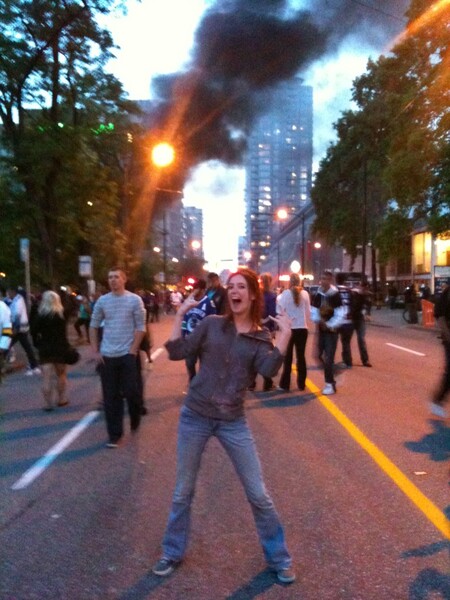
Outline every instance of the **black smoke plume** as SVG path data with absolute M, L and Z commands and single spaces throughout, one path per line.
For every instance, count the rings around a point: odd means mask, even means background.
M 404 22 L 401 18 L 406 7 L 406 0 L 311 0 L 296 8 L 293 2 L 282 0 L 222 0 L 216 2 L 205 14 L 197 29 L 191 62 L 183 72 L 156 77 L 151 85 L 157 99 L 152 116 L 152 128 L 172 141 L 183 160 L 178 166 L 178 185 L 182 185 L 192 167 L 202 162 L 215 159 L 230 165 L 241 164 L 246 148 L 246 140 L 253 122 L 270 103 L 270 93 L 280 81 L 299 75 L 314 61 L 336 50 L 346 36 L 360 37 L 379 44 L 381 40 L 387 40 L 403 29 Z

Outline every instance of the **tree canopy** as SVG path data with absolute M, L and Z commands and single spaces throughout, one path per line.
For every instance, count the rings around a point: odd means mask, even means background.
M 380 261 L 384 263 L 408 247 L 404 244 L 417 221 L 425 222 L 434 234 L 444 234 L 450 227 L 450 4 L 422 0 L 413 0 L 408 11 L 408 26 L 388 56 L 382 56 L 376 61 L 369 61 L 366 72 L 354 81 L 351 95 L 357 108 L 348 111 L 334 124 L 338 140 L 330 146 L 319 167 L 312 193 L 316 214 L 313 230 L 329 243 L 340 243 L 354 258 L 368 242 L 378 248 Z
M 134 155 L 133 134 L 140 135 L 139 129 L 129 118 L 132 110 L 119 81 L 104 69 L 115 48 L 109 32 L 100 27 L 98 16 L 109 12 L 119 5 L 113 0 L 9 0 L 0 4 L 0 109 L 2 150 L 0 168 L 0 235 L 5 242 L 2 266 L 5 271 L 18 274 L 18 240 L 22 237 L 30 239 L 33 280 L 46 285 L 75 280 L 78 269 L 78 254 L 91 254 L 97 267 L 107 266 L 103 262 L 126 262 L 127 256 L 124 221 L 123 197 L 125 193 L 132 204 L 133 193 L 126 180 L 126 172 Z

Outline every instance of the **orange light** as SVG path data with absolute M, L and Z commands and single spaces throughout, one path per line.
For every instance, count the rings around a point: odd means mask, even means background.
M 288 212 L 285 208 L 281 208 L 277 210 L 276 215 L 279 220 L 284 220 L 288 218 Z
M 170 165 L 174 160 L 175 156 L 175 152 L 173 147 L 169 144 L 165 142 L 162 142 L 155 145 L 152 150 L 151 154 L 151 158 L 154 165 L 162 168 Z

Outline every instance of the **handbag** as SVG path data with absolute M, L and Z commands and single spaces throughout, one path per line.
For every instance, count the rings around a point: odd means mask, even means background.
M 80 358 L 80 354 L 77 349 L 69 345 L 64 354 L 64 363 L 70 365 L 76 364 L 79 360 Z

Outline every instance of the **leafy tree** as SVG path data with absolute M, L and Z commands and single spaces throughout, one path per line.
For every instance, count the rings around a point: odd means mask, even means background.
M 408 13 L 409 23 L 406 33 L 398 42 L 388 57 L 381 56 L 377 62 L 369 61 L 366 73 L 354 81 L 352 92 L 358 110 L 346 112 L 335 126 L 339 138 L 321 163 L 312 195 L 317 214 L 314 228 L 330 243 L 339 242 L 355 257 L 358 247 L 365 244 L 369 238 L 378 249 L 381 264 L 402 253 L 415 221 L 425 219 L 434 233 L 441 233 L 449 228 L 450 136 L 450 74 L 448 52 L 450 44 L 450 5 L 441 2 L 437 12 L 434 1 L 413 0 Z
M 2 141 L 5 151 L 2 162 L 2 181 L 4 190 L 0 199 L 2 212 L 1 235 L 18 247 L 17 236 L 30 238 L 33 259 L 34 279 L 50 286 L 76 276 L 78 255 L 88 253 L 94 255 L 94 264 L 101 264 L 104 256 L 110 261 L 123 260 L 125 256 L 125 238 L 119 231 L 120 177 L 110 158 L 112 154 L 120 155 L 124 148 L 129 124 L 125 116 L 129 109 L 119 81 L 102 70 L 113 49 L 111 35 L 98 25 L 97 15 L 108 13 L 116 4 L 110 0 L 55 1 L 45 0 L 11 0 L 0 5 L 0 116 L 2 123 Z M 14 271 L 14 255 L 9 247 L 7 263 Z

